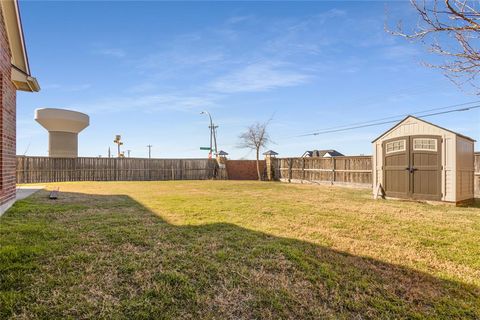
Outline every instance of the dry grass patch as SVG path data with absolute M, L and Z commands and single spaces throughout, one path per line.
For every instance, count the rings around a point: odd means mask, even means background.
M 60 200 L 47 200 L 47 192 L 41 192 L 15 205 L 0 221 L 0 318 L 36 319 L 67 318 L 159 319 L 240 318 L 440 318 L 480 318 L 480 209 L 395 201 L 372 201 L 368 191 L 352 189 L 273 183 L 218 181 L 181 181 L 177 182 L 133 182 L 63 183 L 48 186 L 60 186 Z

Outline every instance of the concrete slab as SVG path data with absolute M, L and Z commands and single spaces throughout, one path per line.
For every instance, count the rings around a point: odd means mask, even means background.
M 44 186 L 21 186 L 16 188 L 16 200 L 21 200 L 28 197 L 29 196 L 38 191 L 44 189 Z
M 24 199 L 36 192 L 40 190 L 44 189 L 44 186 L 20 186 L 22 187 L 17 187 L 16 192 L 16 198 L 5 203 L 1 205 L 0 206 L 0 216 L 2 216 L 15 202 L 15 201 Z

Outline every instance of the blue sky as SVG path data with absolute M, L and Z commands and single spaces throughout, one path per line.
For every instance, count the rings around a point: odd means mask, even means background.
M 83 156 L 106 156 L 108 147 L 114 148 L 113 139 L 115 134 L 122 134 L 125 146 L 135 158 L 148 156 L 147 144 L 153 144 L 153 157 L 207 157 L 198 147 L 208 145 L 208 118 L 199 114 L 203 110 L 209 110 L 218 126 L 218 147 L 229 152 L 232 158 L 252 158 L 255 153 L 237 148 L 239 135 L 254 121 L 265 121 L 273 116 L 270 126 L 270 134 L 275 143 L 269 146 L 283 156 L 299 156 L 306 150 L 332 148 L 349 155 L 371 154 L 370 141 L 391 126 L 387 125 L 318 136 L 300 137 L 296 136 L 325 128 L 451 105 L 480 99 L 470 92 L 461 91 L 438 71 L 422 67 L 421 62 L 434 60 L 420 44 L 411 44 L 385 33 L 386 6 L 393 24 L 397 19 L 415 23 L 415 14 L 406 2 L 349 2 L 55 2 L 21 1 L 21 10 L 31 70 L 38 79 L 42 88 L 40 94 L 19 93 L 17 102 L 18 118 L 17 154 L 47 155 L 48 133 L 33 120 L 34 109 L 41 107 L 69 108 L 89 114 L 91 125 L 79 135 L 79 153 Z M 432 117 L 427 120 L 480 140 L 480 114 L 478 110 Z

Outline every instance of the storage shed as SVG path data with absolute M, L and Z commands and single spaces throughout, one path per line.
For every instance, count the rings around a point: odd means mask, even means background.
M 474 199 L 474 140 L 468 137 L 412 116 L 407 117 L 373 141 L 373 191 L 375 196 L 381 190 L 386 197 L 411 199 L 444 201 L 457 203 Z

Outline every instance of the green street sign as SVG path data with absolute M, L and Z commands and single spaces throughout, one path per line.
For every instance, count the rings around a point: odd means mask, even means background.
M 210 150 L 210 147 L 200 147 L 200 150 Z

